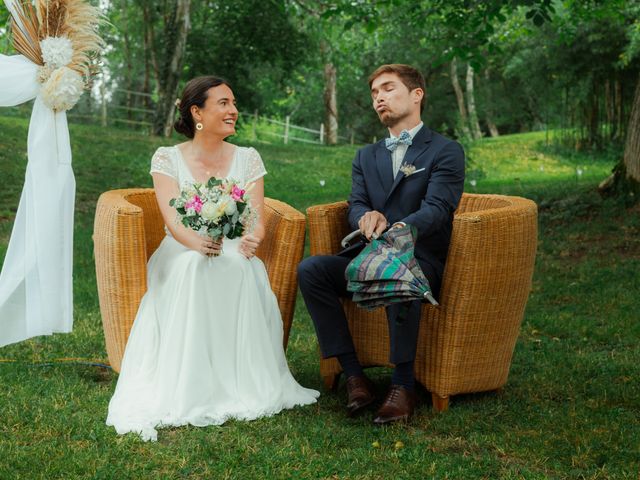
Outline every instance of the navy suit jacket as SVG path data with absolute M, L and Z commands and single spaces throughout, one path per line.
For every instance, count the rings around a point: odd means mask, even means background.
M 444 268 L 452 231 L 453 214 L 459 203 L 463 190 L 465 163 L 464 151 L 461 145 L 423 126 L 416 134 L 403 159 L 403 165 L 410 164 L 417 170 L 425 169 L 407 176 L 401 171 L 393 178 L 391 153 L 385 146 L 384 140 L 363 147 L 356 154 L 352 168 L 352 188 L 349 200 L 348 219 L 352 230 L 358 229 L 358 221 L 366 212 L 374 210 L 381 212 L 391 224 L 401 221 L 416 226 L 418 233 L 414 254 L 419 263 L 428 262 L 441 278 Z

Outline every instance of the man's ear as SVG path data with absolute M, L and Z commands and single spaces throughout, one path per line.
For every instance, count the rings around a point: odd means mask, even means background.
M 421 88 L 415 88 L 411 93 L 413 97 L 413 99 L 415 103 L 419 103 L 421 102 L 423 98 L 425 93 L 423 89 Z

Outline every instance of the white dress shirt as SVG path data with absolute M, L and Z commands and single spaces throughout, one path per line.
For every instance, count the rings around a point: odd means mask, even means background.
M 397 147 L 391 154 L 393 170 L 393 175 L 395 179 L 401 166 L 405 155 L 407 150 L 409 146 L 404 144 L 398 144 Z M 420 123 L 410 130 L 408 132 L 413 140 L 418 131 L 422 128 L 424 122 L 420 122 Z M 397 137 L 390 132 L 390 137 L 393 138 L 397 138 Z

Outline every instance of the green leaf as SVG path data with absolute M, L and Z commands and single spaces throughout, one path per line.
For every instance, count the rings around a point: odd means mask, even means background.
M 208 181 L 207 183 L 207 187 L 210 188 L 212 188 L 220 185 L 221 183 L 222 185 L 222 180 L 220 179 L 216 179 L 215 177 L 211 177 Z
M 545 20 L 543 16 L 537 12 L 533 18 L 533 22 L 537 27 L 541 27 L 544 24 Z

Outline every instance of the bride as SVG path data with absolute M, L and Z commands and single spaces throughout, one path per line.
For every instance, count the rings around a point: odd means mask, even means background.
M 107 424 L 115 427 L 118 433 L 136 432 L 145 440 L 157 440 L 157 427 L 191 424 L 195 426 L 220 425 L 230 418 L 248 420 L 275 414 L 286 408 L 314 403 L 320 393 L 300 386 L 289 372 L 282 345 L 283 331 L 281 316 L 263 264 L 254 254 L 265 234 L 264 227 L 260 220 L 251 232 L 238 239 L 213 242 L 176 222 L 176 212 L 169 204 L 170 199 L 178 196 L 181 186 L 187 183 L 205 183 L 211 176 L 231 178 L 246 185 L 252 183 L 251 206 L 260 214 L 263 208 L 265 167 L 256 149 L 235 146 L 223 140 L 234 133 L 238 112 L 232 90 L 224 80 L 210 76 L 193 78 L 186 86 L 178 105 L 180 116 L 173 127 L 191 140 L 175 146 L 158 148 L 152 159 L 151 172 L 158 203 L 165 223 L 166 236 L 148 262 L 148 290 L 142 300 L 128 340 L 115 392 L 109 404 Z

